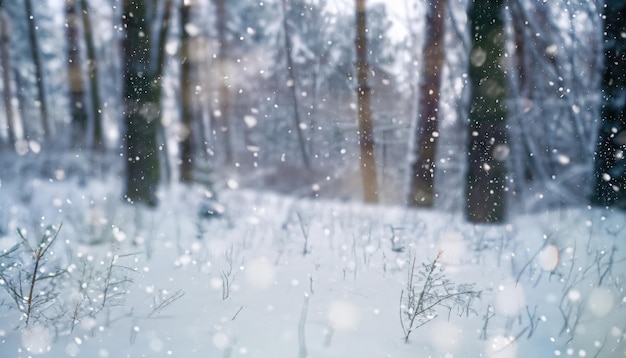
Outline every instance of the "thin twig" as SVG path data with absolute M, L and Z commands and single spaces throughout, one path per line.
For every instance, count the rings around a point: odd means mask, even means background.
M 295 212 L 298 219 L 300 228 L 305 241 L 304 242 L 303 252 L 303 256 L 306 256 L 310 251 L 308 248 L 308 240 L 309 236 L 308 233 L 309 229 L 305 224 L 299 212 Z
M 310 295 L 305 295 L 305 297 L 298 325 L 298 329 L 299 351 L 299 358 L 303 358 L 307 357 L 306 340 L 305 331 L 305 327 L 308 310 L 309 299 Z
M 159 313 L 163 310 L 168 306 L 181 298 L 185 295 L 185 293 L 182 289 L 175 292 L 170 296 L 156 305 L 155 306 L 152 311 L 148 314 L 148 318 L 152 317 L 155 314 Z
M 244 306 L 241 306 L 233 316 L 231 320 L 234 321 L 237 317 L 239 313 L 243 310 Z

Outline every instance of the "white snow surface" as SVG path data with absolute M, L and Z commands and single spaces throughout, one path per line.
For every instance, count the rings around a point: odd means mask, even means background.
M 42 305 L 26 326 L 24 308 L 18 307 L 7 290 L 7 281 L 0 282 L 0 357 L 185 357 L 411 357 L 626 357 L 626 301 L 624 286 L 626 270 L 626 216 L 622 213 L 583 207 L 513 218 L 505 225 L 475 225 L 464 222 L 460 214 L 295 198 L 241 190 L 219 192 L 219 201 L 227 208 L 224 216 L 207 219 L 197 214 L 204 196 L 202 188 L 175 186 L 160 193 L 161 203 L 157 210 L 131 206 L 118 199 L 120 182 L 34 181 L 29 198 L 16 196 L 18 181 L 4 181 L 0 190 L 1 214 L 0 255 L 20 242 L 17 227 L 28 229 L 29 238 L 39 236 L 43 226 L 63 223 L 58 239 L 42 265 L 49 270 L 57 263 L 69 272 L 56 277 L 58 296 Z M 416 272 L 434 260 L 441 249 L 441 271 L 452 284 L 474 284 L 473 289 L 482 292 L 467 311 L 448 303 L 437 308 L 437 316 L 411 334 L 406 344 L 401 324 L 401 292 L 406 289 L 411 259 L 416 258 Z M 106 273 L 110 264 L 116 267 L 110 281 L 105 276 L 90 277 L 92 291 L 82 291 L 78 280 L 82 262 Z M 72 318 L 72 311 L 87 299 L 97 309 Z M 6 279 L 16 272 L 6 269 L 13 254 L 0 258 Z M 109 282 L 111 291 L 103 294 L 101 282 Z M 104 294 L 112 300 L 101 306 Z

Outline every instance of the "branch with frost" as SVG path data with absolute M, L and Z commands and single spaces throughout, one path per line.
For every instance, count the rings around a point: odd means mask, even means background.
M 55 243 L 62 225 L 57 228 L 51 226 L 47 227 L 34 248 L 24 235 L 25 231 L 20 229 L 16 230 L 21 240 L 21 247 L 24 247 L 28 258 L 21 260 L 17 257 L 13 258 L 16 262 L 9 267 L 5 267 L 0 274 L 0 279 L 5 290 L 14 301 L 17 307 L 25 316 L 25 325 L 28 326 L 32 319 L 38 319 L 44 311 L 51 307 L 59 292 L 59 286 L 58 277 L 67 272 L 58 268 L 50 269 L 47 264 L 48 253 L 51 247 Z M 0 258 L 7 259 L 13 254 L 18 252 L 20 245 L 16 245 L 2 254 Z
M 304 239 L 304 244 L 302 253 L 304 257 L 305 256 L 310 252 L 308 245 L 309 235 L 309 226 L 305 224 L 299 212 L 295 212 L 298 219 L 300 229 Z
M 422 270 L 416 273 L 416 261 L 414 257 L 409 268 L 406 286 L 401 292 L 400 299 L 400 322 L 404 335 L 405 342 L 408 343 L 410 335 L 417 329 L 431 321 L 437 317 L 437 308 L 457 309 L 460 314 L 474 312 L 472 308 L 473 299 L 480 297 L 481 292 L 473 290 L 473 285 L 469 284 L 455 285 L 447 279 L 439 262 L 443 252 L 439 252 L 435 259 L 430 264 L 423 264 Z
M 391 232 L 390 242 L 391 244 L 391 250 L 394 252 L 400 253 L 404 252 L 405 248 L 402 244 L 399 236 L 396 232 L 403 229 L 404 228 L 397 228 L 391 225 L 389 225 Z
M 225 300 L 229 298 L 232 287 L 232 285 L 234 278 L 233 268 L 234 254 L 234 249 L 231 245 L 231 248 L 225 252 L 225 256 L 227 261 L 227 268 L 224 270 L 220 270 L 220 274 L 222 282 L 222 299 Z
M 483 325 L 481 329 L 480 339 L 482 340 L 486 340 L 487 338 L 487 330 L 489 323 L 490 319 L 494 317 L 495 315 L 495 311 L 493 307 L 489 304 L 485 313 L 483 316 Z
M 171 295 L 163 298 L 158 299 L 158 301 L 156 297 L 153 298 L 153 307 L 151 312 L 146 316 L 149 318 L 159 313 L 176 301 L 183 297 L 186 293 L 182 290 L 178 290 Z
M 100 309 L 116 306 L 121 306 L 124 302 L 120 302 L 127 293 L 126 286 L 133 282 L 132 278 L 126 275 L 121 275 L 116 272 L 124 270 L 136 273 L 136 270 L 132 268 L 118 264 L 118 260 L 127 257 L 132 257 L 136 255 L 136 253 L 124 254 L 123 255 L 117 254 L 117 248 L 107 254 L 110 258 L 108 265 L 103 273 L 105 277 L 103 285 L 100 289 L 103 291 Z

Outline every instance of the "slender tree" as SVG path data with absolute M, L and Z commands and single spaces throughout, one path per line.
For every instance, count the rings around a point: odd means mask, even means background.
M 469 14 L 472 44 L 469 61 L 469 79 L 471 87 L 469 121 L 468 160 L 467 185 L 466 190 L 467 200 L 466 213 L 468 220 L 476 222 L 498 222 L 504 220 L 505 216 L 504 198 L 505 194 L 505 165 L 501 156 L 493 155 L 506 145 L 505 124 L 506 116 L 505 99 L 506 91 L 505 74 L 502 61 L 504 50 L 504 24 L 501 18 L 504 0 L 473 0 L 470 6 Z
M 124 0 L 123 17 L 123 24 L 126 31 L 124 41 L 124 51 L 125 61 L 124 80 L 125 86 L 124 90 L 126 131 L 126 151 L 127 157 L 125 199 L 132 203 L 143 203 L 149 206 L 153 206 L 158 204 L 156 193 L 160 179 L 160 164 L 157 146 L 157 134 L 160 123 L 160 108 L 161 84 L 165 51 L 165 41 L 171 5 L 171 0 L 166 0 L 166 7 L 165 16 L 161 24 L 159 36 L 155 36 L 151 33 L 145 1 L 141 0 Z M 152 57 L 152 50 L 157 51 L 156 55 Z M 151 46 L 156 38 L 157 46 Z
M 28 34 L 32 52 L 35 69 L 35 77 L 37 86 L 39 107 L 44 136 L 48 138 L 52 136 L 52 125 L 49 123 L 47 103 L 47 95 L 42 61 L 41 57 L 38 37 L 37 32 L 38 27 L 32 5 L 32 0 L 24 0 L 28 26 Z
M 292 57 L 292 42 L 289 31 L 288 18 L 288 13 L 290 9 L 290 4 L 287 3 L 287 0 L 281 0 L 282 19 L 284 42 L 286 63 L 288 74 L 288 81 L 289 92 L 293 106 L 293 111 L 295 130 L 297 134 L 299 147 L 304 165 L 306 169 L 310 169 L 310 163 L 306 148 L 306 144 L 303 132 L 302 123 L 300 116 L 298 94 L 297 95 L 298 83 Z
M 378 201 L 378 190 L 377 173 L 375 157 L 375 147 L 372 116 L 371 109 L 371 89 L 368 85 L 368 74 L 369 68 L 367 60 L 367 33 L 366 0 L 356 0 L 356 36 L 355 41 L 357 62 L 356 60 L 357 82 L 358 112 L 359 134 L 360 156 L 361 172 L 363 184 L 363 197 L 365 202 L 374 203 Z
M 84 144 L 93 149 L 100 150 L 104 148 L 102 129 L 102 108 L 99 91 L 99 75 L 97 65 L 96 53 L 91 23 L 89 5 L 87 0 L 66 0 L 66 29 L 68 41 L 68 66 L 71 110 L 73 122 L 79 126 L 77 136 L 85 139 Z M 81 52 L 82 43 L 83 38 L 86 50 L 86 56 Z M 84 66 L 85 62 L 87 65 L 86 72 Z M 85 35 L 82 39 L 80 34 Z
M 234 157 L 231 139 L 230 110 L 230 103 L 228 83 L 228 68 L 227 63 L 228 61 L 229 43 L 227 39 L 227 23 L 228 17 L 226 9 L 226 0 L 214 0 L 216 11 L 218 39 L 217 67 L 218 79 L 218 109 L 219 115 L 215 116 L 218 123 L 218 132 L 220 132 L 223 140 L 224 150 L 224 156 L 226 163 L 231 163 Z
M 193 8 L 191 2 L 183 0 L 181 10 L 181 32 L 182 36 L 181 71 L 181 106 L 182 128 L 180 143 L 181 160 L 180 163 L 180 181 L 189 183 L 194 181 L 193 173 L 194 165 L 194 138 L 192 128 L 193 123 L 197 118 L 197 114 L 194 107 L 194 92 L 196 85 L 193 75 L 195 67 L 195 57 L 192 50 L 193 43 L 193 39 L 186 27 L 190 24 L 191 15 Z
M 424 60 L 421 73 L 418 93 L 419 97 L 417 120 L 414 130 L 414 146 L 412 152 L 411 174 L 409 189 L 409 205 L 416 206 L 432 206 L 434 201 L 434 185 L 435 163 L 439 121 L 438 117 L 439 103 L 441 88 L 441 79 L 444 63 L 444 40 L 446 4 L 447 0 L 431 0 L 426 17 L 426 38 L 423 53 Z
M 3 97 L 7 122 L 7 130 L 10 145 L 15 143 L 15 128 L 14 121 L 15 121 L 12 102 L 11 69 L 10 59 L 9 55 L 10 39 L 9 18 L 4 7 L 4 2 L 0 0 L 0 50 L 1 54 L 0 61 L 0 66 L 2 66 L 3 80 Z
M 604 77 L 602 83 L 602 122 L 599 134 L 596 158 L 596 188 L 594 202 L 599 205 L 610 206 L 626 209 L 626 41 L 623 36 L 626 28 L 626 3 L 620 0 L 606 0 L 604 11 L 604 50 L 605 62 Z
M 85 95 L 85 81 L 82 66 L 81 67 L 80 40 L 79 15 L 80 7 L 75 0 L 66 0 L 66 31 L 68 42 L 68 72 L 70 103 L 70 109 L 72 117 L 72 122 L 76 127 L 76 139 L 84 137 L 87 127 L 87 105 Z
M 91 20 L 90 11 L 88 0 L 78 0 L 81 2 L 82 14 L 82 18 L 87 54 L 88 75 L 89 83 L 89 91 L 92 111 L 91 115 L 92 121 L 90 137 L 92 141 L 91 145 L 93 149 L 100 150 L 104 149 L 103 127 L 102 118 L 102 103 L 100 97 L 100 82 L 97 57 Z

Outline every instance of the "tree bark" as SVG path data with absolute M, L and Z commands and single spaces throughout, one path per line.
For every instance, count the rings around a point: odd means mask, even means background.
M 505 105 L 506 85 L 502 59 L 504 51 L 504 24 L 501 18 L 504 0 L 474 0 L 469 11 L 472 47 L 469 60 L 470 96 L 467 185 L 466 190 L 467 199 L 466 214 L 468 220 L 475 222 L 499 222 L 505 220 L 505 167 L 504 158 L 493 154 L 504 150 L 506 146 L 506 110 Z
M 429 4 L 426 20 L 426 39 L 423 52 L 424 62 L 420 79 L 418 95 L 419 99 L 417 121 L 414 130 L 415 143 L 414 144 L 408 202 L 410 206 L 416 206 L 431 207 L 434 202 L 434 184 L 435 166 L 439 121 L 438 114 L 442 72 L 444 64 L 444 44 L 446 0 L 432 0 Z
M 82 61 L 80 51 L 80 42 L 79 37 L 80 33 L 79 22 L 79 13 L 81 10 L 77 0 L 66 0 L 66 34 L 68 42 L 68 72 L 70 103 L 70 110 L 72 117 L 72 123 L 75 129 L 73 135 L 77 147 L 86 144 L 84 138 L 87 131 L 88 116 L 86 107 L 85 80 L 83 70 L 81 65 Z
M 43 71 L 38 38 L 37 33 L 37 29 L 36 18 L 32 6 L 32 0 L 25 0 L 25 4 L 28 27 L 28 35 L 32 51 L 38 95 L 39 107 L 43 131 L 46 138 L 52 137 L 53 133 L 51 132 L 53 127 L 49 122 L 47 106 L 47 96 L 44 76 Z
M 88 69 L 88 76 L 90 84 L 89 89 L 92 113 L 91 116 L 93 121 L 92 126 L 92 133 L 90 133 L 92 141 L 92 149 L 103 151 L 104 146 L 102 115 L 102 104 L 100 98 L 100 92 L 98 64 L 93 36 L 93 30 L 91 24 L 91 20 L 89 12 L 89 5 L 87 0 L 81 0 L 82 14 L 82 19 L 84 31 L 85 41 L 87 51 Z
M 373 126 L 371 108 L 371 89 L 368 85 L 368 77 L 367 46 L 366 21 L 366 0 L 356 0 L 356 36 L 355 40 L 357 63 L 356 61 L 357 81 L 358 113 L 360 156 L 361 171 L 363 186 L 363 198 L 365 202 L 372 203 L 378 202 L 378 191 L 377 173 L 375 157 L 375 145 L 373 133 Z
M 604 49 L 605 62 L 604 77 L 602 83 L 602 105 L 601 110 L 602 122 L 599 134 L 596 158 L 596 185 L 595 196 L 591 201 L 598 205 L 609 206 L 626 209 L 626 40 L 622 37 L 626 26 L 626 4 L 619 0 L 607 0 L 604 9 Z
M 191 49 L 192 43 L 192 39 L 185 27 L 189 22 L 192 9 L 192 5 L 182 0 L 181 17 L 182 51 L 181 56 L 181 106 L 182 128 L 180 143 L 181 158 L 180 167 L 180 180 L 186 183 L 190 183 L 194 181 L 193 171 L 194 167 L 194 145 L 192 129 L 192 125 L 193 121 L 197 120 L 197 114 L 194 110 L 194 103 L 193 96 L 195 85 L 192 77 L 193 65 L 194 61 Z
M 230 109 L 230 102 L 228 84 L 228 73 L 227 66 L 229 45 L 227 39 L 227 23 L 226 0 L 214 0 L 216 9 L 218 40 L 217 69 L 219 85 L 218 90 L 218 100 L 219 116 L 215 116 L 219 125 L 218 130 L 222 135 L 223 139 L 225 163 L 229 164 L 233 162 L 234 158 L 231 140 Z
M 288 0 L 281 0 L 282 14 L 282 20 L 284 36 L 285 55 L 288 74 L 288 85 L 292 99 L 294 115 L 295 129 L 298 139 L 298 143 L 304 165 L 307 170 L 310 170 L 310 162 L 308 157 L 304 135 L 303 136 L 301 125 L 301 120 L 299 112 L 299 104 L 297 92 L 297 84 L 292 57 L 292 46 L 288 28 L 288 6 L 286 2 Z
M 11 145 L 15 144 L 16 137 L 15 128 L 15 117 L 13 111 L 12 99 L 13 99 L 11 80 L 11 66 L 9 54 L 10 41 L 9 20 L 8 16 L 4 9 L 4 5 L 2 1 L 0 1 L 0 43 L 1 59 L 0 57 L 3 75 L 3 97 L 7 121 L 8 140 Z
M 156 145 L 158 128 L 160 124 L 160 103 L 162 70 L 164 58 L 165 29 L 168 24 L 169 9 L 165 11 L 166 16 L 163 20 L 159 45 L 154 49 L 158 52 L 155 64 L 151 63 L 151 42 L 152 38 L 144 0 L 124 0 L 123 21 L 126 32 L 124 43 L 125 68 L 124 75 L 125 86 L 124 90 L 126 129 L 126 149 L 127 157 L 125 199 L 131 203 L 143 203 L 149 206 L 154 206 L 158 204 L 157 191 L 160 179 L 160 169 L 159 152 Z M 166 6 L 170 7 L 171 0 L 167 0 Z

